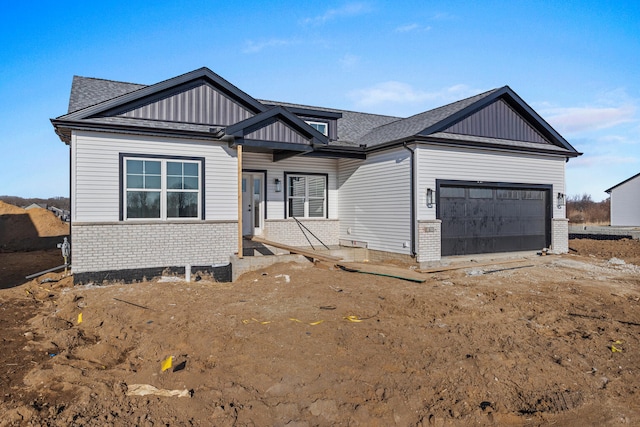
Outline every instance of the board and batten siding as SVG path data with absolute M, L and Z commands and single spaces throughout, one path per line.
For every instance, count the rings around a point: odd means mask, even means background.
M 640 176 L 639 176 L 611 190 L 611 226 L 640 226 Z
M 461 181 L 552 185 L 553 218 L 565 218 L 565 207 L 557 208 L 557 192 L 565 193 L 565 157 L 534 154 L 512 153 L 488 150 L 474 150 L 463 148 L 443 147 L 421 144 L 416 148 L 417 164 L 417 214 L 418 220 L 436 220 L 435 195 L 433 208 L 427 207 L 426 198 L 427 188 L 436 189 L 436 179 Z
M 152 138 L 143 136 L 81 131 L 74 131 L 71 142 L 72 156 L 71 174 L 72 186 L 72 222 L 115 222 L 120 220 L 119 153 L 167 156 L 201 157 L 205 159 L 205 208 L 206 220 L 237 220 L 237 159 L 235 150 L 230 149 L 224 144 L 219 144 L 215 142 L 173 138 Z
M 276 162 L 272 162 L 272 155 L 265 153 L 256 153 L 244 152 L 243 157 L 243 170 L 266 170 L 267 196 L 267 219 L 283 219 L 285 215 L 285 185 L 284 172 L 313 173 L 328 174 L 327 188 L 328 192 L 328 219 L 338 219 L 338 204 L 337 173 L 338 167 L 337 160 L 324 158 L 307 158 L 300 156 L 293 157 Z M 282 192 L 275 192 L 275 178 L 282 180 Z
M 410 255 L 411 221 L 410 184 L 410 153 L 404 147 L 368 155 L 366 160 L 341 160 L 339 164 L 339 202 L 340 238 L 344 240 L 366 242 L 369 249 Z

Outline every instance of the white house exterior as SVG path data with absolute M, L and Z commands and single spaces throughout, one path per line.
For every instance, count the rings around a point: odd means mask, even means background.
M 72 263 L 75 281 L 139 277 L 156 274 L 163 268 L 188 265 L 207 266 L 228 263 L 232 254 L 242 252 L 242 236 L 255 235 L 292 246 L 309 246 L 299 222 L 327 245 L 362 246 L 377 254 L 391 254 L 424 263 L 436 262 L 448 255 L 540 249 L 545 246 L 562 253 L 568 251 L 566 211 L 557 196 L 565 194 L 565 161 L 580 154 L 507 86 L 407 118 L 393 117 L 255 99 L 208 69 L 204 68 L 149 86 L 74 76 L 68 113 L 51 121 L 58 135 L 70 148 Z
M 610 195 L 610 217 L 611 226 L 640 226 L 640 173 L 606 190 Z

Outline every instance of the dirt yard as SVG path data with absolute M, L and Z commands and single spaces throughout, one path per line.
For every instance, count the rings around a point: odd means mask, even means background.
M 529 257 L 518 263 L 484 265 L 426 275 L 424 284 L 346 271 L 327 266 L 282 264 L 246 275 L 234 284 L 201 280 L 187 284 L 176 277 L 145 283 L 72 286 L 72 278 L 53 273 L 0 292 L 0 327 L 3 335 L 0 356 L 0 426 L 131 426 L 326 426 L 333 425 L 366 426 L 593 426 L 640 425 L 640 268 L 630 263 L 640 260 L 640 241 L 598 242 L 573 240 L 569 255 Z M 145 397 L 131 393 L 149 385 L 157 388 Z

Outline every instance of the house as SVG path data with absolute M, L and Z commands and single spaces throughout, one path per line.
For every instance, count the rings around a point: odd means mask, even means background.
M 327 245 L 364 246 L 373 254 L 391 254 L 426 265 L 451 255 L 550 249 L 560 253 L 568 251 L 568 225 L 564 205 L 566 160 L 581 155 L 507 85 L 407 118 L 370 114 L 256 99 L 208 69 L 202 68 L 149 86 L 76 76 L 73 80 L 68 113 L 51 120 L 57 134 L 70 148 L 72 259 L 76 282 L 126 273 L 134 277 L 171 266 L 228 264 L 231 255 L 242 252 L 242 235 L 254 235 L 293 246 L 309 246 L 296 221 L 297 219 Z
M 41 209 L 47 209 L 47 205 L 45 204 L 31 203 L 30 205 L 22 207 L 24 208 L 22 209 L 28 210 L 36 208 Z
M 640 173 L 639 173 L 604 191 L 610 195 L 610 226 L 640 226 Z

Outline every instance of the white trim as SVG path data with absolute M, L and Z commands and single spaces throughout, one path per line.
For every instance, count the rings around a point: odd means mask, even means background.
M 159 221 L 178 220 L 190 222 L 191 221 L 202 221 L 202 161 L 198 160 L 190 160 L 178 158 L 169 158 L 139 157 L 132 155 L 132 156 L 123 156 L 122 175 L 122 195 L 123 199 L 122 201 L 123 217 L 124 221 L 138 222 L 141 221 Z M 168 194 L 172 190 L 167 188 L 167 180 L 168 176 L 167 165 L 168 162 L 194 164 L 198 167 L 197 182 L 198 186 L 197 190 L 189 189 L 179 191 L 182 192 L 196 194 L 197 200 L 197 216 L 193 217 L 180 217 L 168 216 L 167 207 L 167 202 Z M 153 188 L 151 189 L 143 188 L 129 188 L 127 184 L 127 161 L 130 160 L 149 162 L 160 162 L 160 189 Z M 150 192 L 160 192 L 159 218 L 128 218 L 127 199 L 129 190 L 133 191 Z
M 292 218 L 292 217 L 289 207 L 289 201 L 292 199 L 303 199 L 303 216 L 296 216 L 296 218 L 303 219 L 301 218 L 308 219 L 314 218 L 323 219 L 327 219 L 327 192 L 328 180 L 326 175 L 310 174 L 305 174 L 301 173 L 297 174 L 291 174 L 287 173 L 287 182 L 284 184 L 287 185 L 287 200 L 285 201 L 286 209 L 286 218 Z M 324 185 L 324 192 L 322 198 L 317 196 L 309 196 L 309 178 L 322 178 Z M 289 190 L 289 180 L 292 178 L 305 178 L 304 189 L 304 196 L 292 196 Z M 318 200 L 322 199 L 323 202 L 322 207 L 322 216 L 309 216 L 310 210 L 310 199 L 314 200 Z
M 313 127 L 321 133 L 326 136 L 328 136 L 329 129 L 329 125 L 327 122 L 313 121 L 305 121 L 307 124 Z M 325 130 L 322 130 L 318 129 L 319 126 L 323 126 Z

